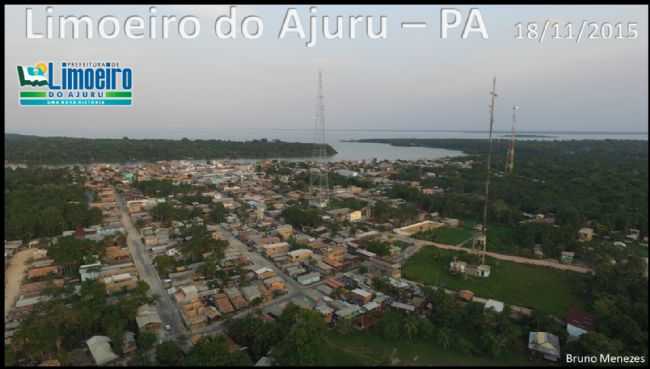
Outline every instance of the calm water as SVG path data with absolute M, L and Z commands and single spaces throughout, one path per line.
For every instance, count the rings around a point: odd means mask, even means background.
M 326 132 L 326 142 L 335 148 L 338 153 L 329 159 L 330 161 L 347 160 L 399 160 L 435 159 L 463 155 L 461 151 L 419 147 L 400 147 L 384 144 L 349 142 L 342 142 L 346 140 L 351 140 L 379 138 L 444 138 L 484 139 L 488 138 L 488 132 L 395 130 L 351 130 L 333 129 Z M 232 129 L 227 131 L 207 132 L 195 137 L 190 136 L 189 139 L 215 139 L 241 141 L 265 138 L 271 140 L 276 139 L 288 142 L 315 142 L 313 130 L 305 129 Z M 519 132 L 518 140 L 582 140 L 586 139 L 595 140 L 613 139 L 628 140 L 648 140 L 648 133 L 557 132 L 530 132 Z M 494 138 L 508 138 L 508 132 L 495 132 Z M 286 160 L 311 160 L 314 158 L 295 158 Z M 239 159 L 238 162 L 253 162 L 256 160 Z
M 329 160 L 370 160 L 374 158 L 381 160 L 406 160 L 429 159 L 462 155 L 461 151 L 419 147 L 398 147 L 385 144 L 346 142 L 342 140 L 352 140 L 376 138 L 451 138 L 484 139 L 488 137 L 487 132 L 437 131 L 391 130 L 328 130 L 326 134 L 326 141 L 339 152 Z M 275 139 L 291 142 L 314 142 L 314 131 L 306 129 L 240 129 L 220 133 L 218 139 L 237 140 L 248 140 L 266 138 L 270 140 Z M 563 133 L 533 132 L 521 132 L 522 135 L 532 135 L 545 137 L 519 137 L 520 140 L 558 140 L 605 139 L 648 140 L 648 133 L 587 133 L 567 132 Z M 507 138 L 508 132 L 498 132 L 494 134 L 494 138 Z

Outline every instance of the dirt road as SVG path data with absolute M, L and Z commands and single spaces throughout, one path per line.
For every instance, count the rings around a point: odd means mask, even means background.
M 589 273 L 593 271 L 590 268 L 573 265 L 563 264 L 555 261 L 547 260 L 534 259 L 517 256 L 501 254 L 492 252 L 486 252 L 485 255 L 496 259 L 510 261 L 517 263 L 548 267 L 561 270 L 566 270 L 581 273 Z M 416 240 L 416 245 L 428 246 L 432 246 L 443 249 L 467 252 L 471 252 L 471 249 L 462 247 L 437 243 L 428 241 Z
M 5 275 L 5 319 L 19 296 L 20 289 L 25 273 L 27 260 L 29 260 L 37 249 L 27 249 L 20 251 L 11 258 L 9 267 L 7 269 Z

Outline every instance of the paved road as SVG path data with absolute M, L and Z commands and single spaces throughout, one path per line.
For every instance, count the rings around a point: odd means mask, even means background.
M 243 254 L 248 256 L 251 261 L 258 267 L 267 267 L 271 269 L 279 276 L 285 280 L 288 293 L 269 302 L 256 307 L 243 310 L 234 315 L 229 319 L 235 319 L 243 317 L 253 312 L 259 308 L 266 313 L 270 312 L 275 305 L 289 302 L 291 299 L 303 297 L 308 299 L 313 303 L 317 303 L 308 295 L 303 292 L 310 290 L 324 283 L 323 281 L 307 286 L 303 286 L 286 274 L 272 262 L 256 252 L 249 251 L 247 246 L 222 227 L 220 227 L 220 232 L 229 242 L 229 247 L 235 247 Z M 209 335 L 221 333 L 224 328 L 224 321 L 220 321 L 212 324 L 197 332 L 202 335 Z
M 163 326 L 168 325 L 172 328 L 168 332 L 163 329 L 160 336 L 161 340 L 168 338 L 177 337 L 181 335 L 189 335 L 181 319 L 179 311 L 164 287 L 156 270 L 153 265 L 149 255 L 147 255 L 139 233 L 132 222 L 122 198 L 118 195 L 117 201 L 122 215 L 122 223 L 127 233 L 127 242 L 128 246 L 141 280 L 144 280 L 150 287 L 150 294 L 155 294 L 159 296 L 156 304 Z

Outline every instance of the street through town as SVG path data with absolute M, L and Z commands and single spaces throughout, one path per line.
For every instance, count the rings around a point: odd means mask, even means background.
M 164 287 L 155 268 L 152 263 L 151 258 L 146 254 L 144 246 L 141 241 L 141 237 L 138 231 L 135 227 L 129 215 L 124 202 L 119 193 L 117 196 L 117 202 L 121 213 L 122 223 L 127 233 L 127 243 L 134 262 L 139 274 L 141 280 L 145 281 L 150 287 L 150 294 L 159 296 L 156 304 L 163 326 L 170 325 L 170 330 L 161 329 L 161 341 L 168 337 L 177 337 L 182 335 L 187 336 L 188 333 L 181 319 L 179 311 Z

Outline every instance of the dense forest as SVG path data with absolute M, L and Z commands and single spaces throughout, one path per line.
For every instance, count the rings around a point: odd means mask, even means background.
M 578 228 L 589 223 L 596 228 L 597 233 L 624 232 L 631 228 L 639 229 L 642 235 L 648 235 L 648 141 L 597 140 L 565 141 L 521 141 L 517 143 L 514 172 L 511 176 L 503 173 L 508 140 L 496 140 L 494 144 L 493 171 L 490 189 L 491 202 L 489 219 L 494 223 L 517 228 L 525 213 L 551 215 L 559 227 L 552 232 L 546 232 L 548 227 L 532 225 L 519 227 L 519 236 L 523 239 L 535 239 L 537 243 L 546 243 L 535 234 L 544 233 L 550 237 L 554 232 L 564 234 L 546 242 L 566 245 L 569 238 L 573 239 Z M 389 196 L 404 199 L 427 211 L 439 211 L 442 215 L 464 218 L 477 219 L 483 202 L 487 140 L 453 139 L 376 139 L 363 142 L 380 142 L 403 146 L 422 146 L 461 150 L 470 155 L 453 160 L 474 159 L 477 163 L 468 169 L 452 166 L 443 168 L 423 167 L 411 163 L 402 165 L 394 179 L 408 181 L 419 180 L 423 187 L 437 186 L 445 189 L 445 195 L 424 195 L 415 189 L 407 186 L 396 186 L 390 191 Z M 425 177 L 420 174 L 429 172 L 436 173 L 435 177 Z M 552 254 L 558 253 L 559 247 Z
M 44 137 L 14 134 L 5 134 L 5 160 L 17 163 L 58 165 L 65 164 L 104 162 L 120 163 L 130 161 L 147 161 L 195 159 L 247 158 L 306 157 L 313 156 L 314 144 L 262 139 L 247 141 L 211 140 L 192 140 L 185 138 L 180 140 L 158 139 L 130 139 L 126 137 L 119 139 L 102 139 L 59 137 Z M 332 155 L 337 153 L 331 146 L 327 145 L 327 154 Z
M 27 168 L 5 169 L 5 238 L 10 240 L 17 239 L 30 240 L 37 237 L 60 235 L 64 230 L 73 230 L 80 225 L 85 227 L 101 222 L 101 210 L 88 208 L 88 199 L 85 192 L 78 172 L 65 169 Z

